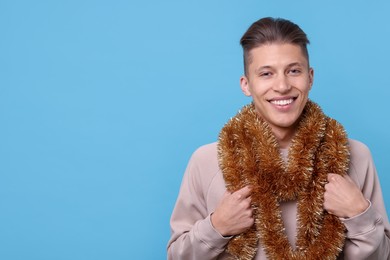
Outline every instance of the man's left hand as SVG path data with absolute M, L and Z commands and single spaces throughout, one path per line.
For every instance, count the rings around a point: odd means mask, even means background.
M 347 175 L 343 176 L 337 174 L 330 173 L 328 176 L 328 182 L 325 186 L 324 201 L 324 208 L 328 213 L 344 218 L 350 218 L 362 213 L 369 207 L 369 203 L 364 197 L 362 193 L 358 187 L 351 178 Z

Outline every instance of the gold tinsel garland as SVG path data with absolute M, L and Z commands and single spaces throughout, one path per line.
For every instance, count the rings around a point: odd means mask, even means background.
M 278 144 L 268 124 L 257 115 L 253 104 L 247 105 L 225 125 L 220 134 L 218 148 L 219 161 L 228 191 L 233 192 L 247 185 L 252 185 L 252 206 L 254 213 L 255 223 L 249 230 L 232 238 L 229 242 L 227 251 L 237 259 L 252 260 L 256 254 L 259 240 L 269 259 L 325 259 L 336 259 L 343 247 L 345 238 L 345 227 L 337 217 L 326 213 L 323 209 L 323 195 L 328 173 L 346 174 L 348 170 L 349 158 L 348 139 L 343 127 L 336 121 L 324 115 L 319 106 L 309 100 L 302 114 L 301 119 L 289 150 L 287 164 L 281 157 Z M 298 224 L 296 242 L 296 247 L 292 248 L 285 233 L 279 202 L 297 200 Z

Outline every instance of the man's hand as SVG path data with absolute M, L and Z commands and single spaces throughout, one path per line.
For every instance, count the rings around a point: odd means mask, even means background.
M 369 207 L 369 203 L 364 197 L 361 191 L 353 181 L 348 175 L 343 176 L 336 174 L 329 173 L 328 176 L 328 182 L 325 186 L 324 201 L 324 209 L 328 211 L 328 213 L 333 214 L 339 217 L 346 218 L 350 218 L 359 214 L 365 211 Z
M 250 193 L 251 195 L 251 189 L 247 186 L 233 193 L 226 191 L 222 199 L 214 212 L 211 216 L 211 221 L 214 227 L 221 235 L 225 236 L 229 236 L 236 235 L 243 232 L 249 228 L 254 224 L 253 211 L 250 204 L 251 202 Z

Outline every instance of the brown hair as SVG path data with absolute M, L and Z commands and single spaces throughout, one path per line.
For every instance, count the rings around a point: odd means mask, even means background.
M 276 43 L 288 43 L 295 44 L 301 47 L 303 53 L 309 62 L 309 57 L 307 49 L 307 44 L 309 44 L 309 41 L 305 33 L 299 26 L 292 22 L 288 20 L 277 18 L 266 17 L 261 19 L 257 21 L 252 24 L 241 38 L 240 43 L 243 49 L 244 63 L 244 70 L 247 75 L 247 67 L 251 62 L 250 51 L 255 48 L 265 44 Z

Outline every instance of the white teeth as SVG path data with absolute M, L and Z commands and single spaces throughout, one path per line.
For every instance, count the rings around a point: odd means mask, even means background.
M 271 103 L 277 105 L 282 106 L 290 104 L 293 102 L 293 99 L 288 99 L 286 100 L 274 100 L 270 101 Z

